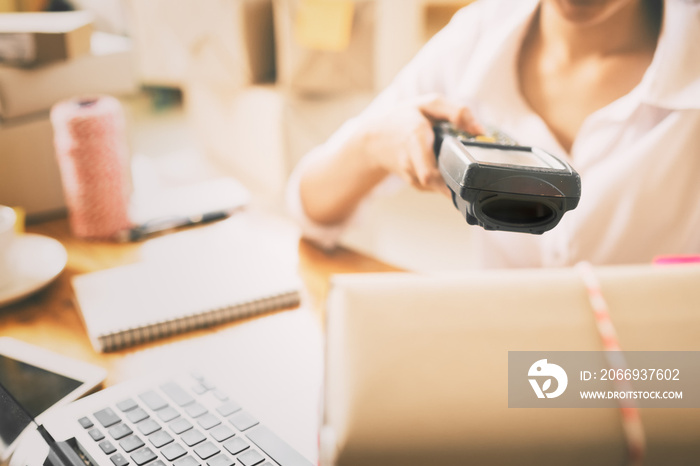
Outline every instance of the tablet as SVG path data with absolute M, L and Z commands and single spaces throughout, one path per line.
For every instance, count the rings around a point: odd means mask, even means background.
M 0 464 L 5 463 L 18 443 L 19 439 L 32 423 L 33 418 L 40 424 L 50 411 L 82 396 L 99 386 L 106 376 L 106 371 L 97 366 L 65 357 L 49 351 L 8 337 L 0 337 L 0 422 Z

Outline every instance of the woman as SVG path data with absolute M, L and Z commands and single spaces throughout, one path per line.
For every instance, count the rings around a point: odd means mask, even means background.
M 577 209 L 566 214 L 557 228 L 540 236 L 499 232 L 479 231 L 485 267 L 566 266 L 582 260 L 600 263 L 648 262 L 658 254 L 700 253 L 700 46 L 700 4 L 689 0 L 482 0 L 460 11 L 445 29 L 433 38 L 385 91 L 361 115 L 345 124 L 328 142 L 308 155 L 293 174 L 289 188 L 289 202 L 305 226 L 306 235 L 327 246 L 333 245 L 343 227 L 371 191 L 395 174 L 418 189 L 446 192 L 432 150 L 432 121 L 448 120 L 471 133 L 483 132 L 483 124 L 494 125 L 523 145 L 538 146 L 568 161 L 582 176 L 582 198 Z

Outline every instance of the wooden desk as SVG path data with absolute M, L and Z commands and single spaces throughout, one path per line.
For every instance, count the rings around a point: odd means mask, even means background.
M 68 250 L 68 262 L 66 268 L 56 281 L 38 293 L 20 302 L 0 309 L 0 335 L 9 336 L 79 359 L 99 365 L 108 370 L 109 374 L 106 384 L 111 385 L 126 378 L 117 362 L 140 349 L 157 346 L 170 342 L 200 337 L 218 329 L 206 329 L 188 333 L 118 352 L 103 354 L 95 352 L 90 343 L 74 303 L 70 280 L 72 276 L 138 261 L 143 247 L 148 242 L 119 244 L 114 242 L 81 240 L 72 236 L 65 218 L 32 225 L 27 228 L 28 232 L 42 234 L 59 240 Z M 331 253 L 326 253 L 304 240 L 300 240 L 295 229 L 270 226 L 270 236 L 290 245 L 290 254 L 296 254 L 293 247 L 298 244 L 299 270 L 312 306 L 322 319 L 322 306 L 328 286 L 329 277 L 334 273 L 391 271 L 396 269 L 356 253 L 342 249 Z M 239 214 L 247 217 L 246 221 L 262 228 L 271 220 L 266 215 L 254 212 Z M 227 327 L 240 325 L 241 321 L 223 325 Z M 209 228 L 214 225 L 206 225 L 198 228 Z

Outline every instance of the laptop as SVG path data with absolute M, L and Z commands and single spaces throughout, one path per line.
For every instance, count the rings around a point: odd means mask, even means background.
M 194 373 L 159 380 L 138 380 L 109 388 L 64 407 L 59 416 L 52 416 L 20 443 L 11 460 L 10 465 L 87 466 L 163 466 L 167 465 L 182 466 L 206 465 L 211 466 L 311 466 L 312 464 L 203 375 Z M 0 424 L 27 424 L 32 421 L 28 411 L 22 406 L 0 385 L 0 397 L 3 401 L 3 415 Z
M 624 438 L 618 409 L 517 409 L 508 407 L 508 351 L 587 351 L 603 349 L 583 282 L 575 268 L 558 269 L 484 271 L 434 276 L 394 273 L 340 275 L 333 277 L 327 305 L 324 409 L 320 456 L 322 466 L 453 465 L 560 465 L 625 464 Z M 700 329 L 700 266 L 615 266 L 595 268 L 624 349 L 636 351 L 700 350 L 697 336 Z M 650 409 L 643 412 L 649 449 L 646 464 L 695 464 L 700 456 L 700 409 Z
M 41 419 L 39 428 L 25 432 L 9 462 L 11 466 L 182 466 L 311 466 L 310 453 L 316 453 L 317 407 L 320 366 L 320 335 L 317 322 L 310 311 L 295 310 L 224 329 L 199 339 L 192 339 L 126 354 L 120 360 L 120 374 L 130 380 L 115 385 L 63 406 Z M 0 417 L 0 430 L 14 422 L 26 425 L 32 420 L 26 409 L 12 398 L 5 396 L 0 398 L 4 404 Z M 131 365 L 151 369 L 152 373 L 133 376 L 127 367 Z

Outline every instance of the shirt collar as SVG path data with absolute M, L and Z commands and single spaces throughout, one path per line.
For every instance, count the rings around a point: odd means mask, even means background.
M 647 104 L 670 109 L 700 109 L 700 20 L 700 2 L 687 0 L 665 0 L 661 33 L 652 62 L 645 74 L 640 86 L 642 94 L 641 100 Z

